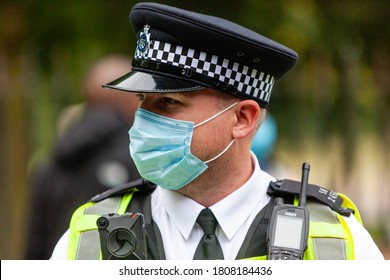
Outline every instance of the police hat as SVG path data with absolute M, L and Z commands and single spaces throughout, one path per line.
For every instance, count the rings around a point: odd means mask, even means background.
M 282 77 L 296 63 L 298 56 L 294 51 L 280 44 L 241 26 L 223 19 L 180 9 L 156 3 L 137 3 L 130 12 L 130 20 L 137 35 L 137 45 L 134 57 L 132 61 L 132 71 L 125 75 L 105 85 L 107 87 L 131 92 L 148 93 L 166 93 L 194 91 L 207 87 L 215 89 L 245 99 L 255 99 L 263 108 L 268 105 L 274 81 Z

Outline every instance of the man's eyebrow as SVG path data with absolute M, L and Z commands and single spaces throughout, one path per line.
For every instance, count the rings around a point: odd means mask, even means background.
M 178 96 L 182 96 L 187 97 L 189 92 L 166 92 L 160 93 L 161 92 L 157 93 L 152 93 L 155 94 L 163 96 L 173 96 L 171 97 Z

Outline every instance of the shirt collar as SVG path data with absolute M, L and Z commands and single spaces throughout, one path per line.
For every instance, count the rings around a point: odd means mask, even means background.
M 270 181 L 275 179 L 273 177 L 261 170 L 256 156 L 252 153 L 252 163 L 254 166 L 254 172 L 247 182 L 241 187 L 222 200 L 210 207 L 218 221 L 221 228 L 226 235 L 228 239 L 231 239 L 253 211 L 256 206 L 260 203 L 267 204 L 268 200 L 266 190 Z M 160 188 L 162 199 L 162 204 L 166 211 L 185 239 L 188 239 L 195 224 L 197 218 L 200 212 L 204 207 L 191 199 L 183 195 L 176 192 Z
M 200 212 L 204 207 L 191 199 L 179 193 L 161 188 L 160 188 L 162 199 L 161 198 L 162 204 L 170 218 L 179 230 L 185 239 L 188 239 L 191 232 L 195 224 L 197 218 Z
M 273 177 L 261 170 L 260 166 L 257 159 L 252 152 L 252 162 L 254 166 L 254 171 L 252 175 L 246 183 L 234 192 L 222 200 L 210 207 L 218 221 L 220 226 L 228 239 L 232 239 L 235 234 L 252 213 L 258 204 L 261 203 L 264 207 L 269 201 L 266 191 L 270 181 L 275 179 Z M 239 212 L 235 210 L 239 208 Z

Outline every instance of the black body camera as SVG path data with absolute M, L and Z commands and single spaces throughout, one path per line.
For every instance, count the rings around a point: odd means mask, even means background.
M 288 204 L 284 204 L 283 199 L 279 197 L 275 198 L 269 227 L 267 240 L 268 244 L 268 260 L 299 260 L 303 259 L 304 253 L 307 247 L 309 228 L 309 212 L 306 206 L 306 196 L 308 180 L 308 173 L 310 169 L 310 165 L 308 163 L 304 163 L 302 169 L 302 174 L 301 189 L 298 206 Z
M 103 260 L 145 260 L 147 257 L 144 216 L 140 213 L 127 213 L 120 215 L 114 213 L 101 216 L 97 221 L 98 231 L 99 231 L 102 257 Z

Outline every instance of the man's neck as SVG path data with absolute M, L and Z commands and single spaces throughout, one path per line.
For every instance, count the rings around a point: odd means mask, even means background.
M 250 153 L 248 153 L 245 158 L 243 155 L 239 160 L 233 160 L 227 164 L 225 163 L 223 168 L 216 166 L 212 166 L 192 182 L 181 189 L 178 192 L 192 199 L 205 207 L 209 207 L 220 201 L 238 189 L 250 178 L 253 173 L 253 165 Z

